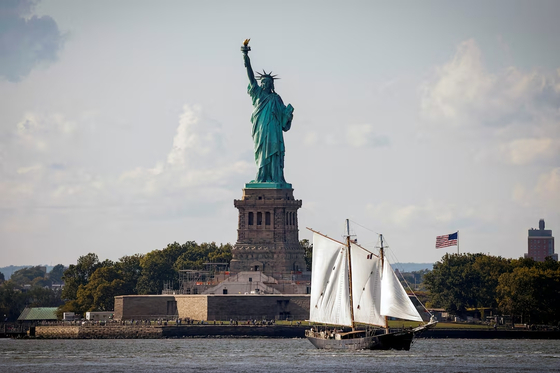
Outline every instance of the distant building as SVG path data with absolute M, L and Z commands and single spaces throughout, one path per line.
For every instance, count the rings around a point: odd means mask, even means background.
M 533 260 L 543 262 L 546 257 L 551 257 L 558 262 L 558 254 L 555 254 L 554 249 L 554 238 L 552 235 L 552 230 L 545 230 L 545 223 L 544 219 L 540 219 L 539 224 L 539 229 L 534 229 L 532 228 L 528 230 L 528 253 L 524 254 L 526 258 L 532 258 Z

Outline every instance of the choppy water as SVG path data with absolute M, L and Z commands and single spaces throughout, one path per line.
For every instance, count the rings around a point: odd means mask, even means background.
M 428 372 L 560 372 L 560 340 L 494 340 L 416 339 L 410 351 L 336 351 L 316 350 L 306 339 L 172 339 L 150 340 L 20 340 L 0 339 L 0 372 L 77 372 L 81 373 L 100 372 L 252 372 Z

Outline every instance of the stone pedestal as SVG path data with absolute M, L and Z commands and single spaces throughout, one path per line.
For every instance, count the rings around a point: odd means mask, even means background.
M 305 270 L 304 251 L 299 243 L 297 210 L 301 207 L 303 201 L 293 199 L 293 189 L 285 188 L 281 189 L 248 187 L 243 190 L 243 196 L 241 200 L 235 200 L 234 205 L 239 210 L 238 227 L 238 236 L 237 241 L 232 251 L 233 257 L 230 263 L 231 272 L 252 271 L 261 271 L 267 274 L 287 273 Z

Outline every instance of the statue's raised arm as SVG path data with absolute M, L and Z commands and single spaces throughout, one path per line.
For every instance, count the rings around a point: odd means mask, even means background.
M 251 66 L 250 59 L 248 55 L 248 53 L 251 49 L 248 44 L 249 44 L 250 39 L 246 39 L 243 43 L 241 50 L 243 54 L 244 62 L 249 80 L 252 85 L 256 85 L 257 84 L 252 67 Z

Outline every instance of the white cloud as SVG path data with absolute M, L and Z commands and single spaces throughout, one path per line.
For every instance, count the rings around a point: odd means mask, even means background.
M 389 146 L 389 140 L 386 136 L 378 135 L 374 134 L 374 127 L 369 124 L 363 124 L 359 125 L 348 125 L 346 132 L 346 137 L 348 145 L 359 148 L 362 147 L 374 147 Z
M 467 204 L 460 200 L 449 202 L 427 199 L 413 204 L 407 204 L 395 202 L 384 202 L 376 204 L 368 203 L 365 208 L 368 218 L 386 227 L 413 230 L 432 231 L 444 233 L 446 230 L 469 229 L 487 230 L 503 217 L 503 212 L 498 206 L 489 204 L 483 201 L 475 204 Z
M 506 144 L 502 145 L 500 150 L 506 157 L 506 161 L 507 161 L 515 165 L 523 165 L 533 163 L 537 161 L 550 159 L 560 154 L 560 139 L 542 138 L 532 138 L 528 139 L 518 139 Z
M 543 206 L 554 206 L 556 211 L 560 210 L 560 168 L 555 168 L 549 172 L 541 175 L 535 188 L 535 192 L 537 197 L 541 202 Z
M 313 146 L 317 144 L 318 142 L 318 137 L 317 132 L 311 131 L 305 134 L 303 139 L 304 145 L 309 146 Z
M 482 53 L 476 42 L 471 39 L 461 43 L 451 61 L 437 69 L 434 79 L 423 86 L 421 102 L 421 114 L 425 124 L 437 125 L 441 127 L 455 127 L 454 137 L 459 137 L 469 129 L 479 131 L 476 135 L 484 144 L 473 153 L 475 158 L 482 159 L 489 156 L 514 165 L 525 165 L 545 162 L 560 155 L 560 111 L 557 106 L 560 101 L 560 71 L 546 72 L 535 70 L 524 72 L 513 66 L 506 68 L 495 73 L 489 72 L 484 66 Z
M 18 168 L 16 172 L 19 174 L 24 174 L 41 170 L 42 166 L 40 165 L 35 165 L 27 167 L 22 167 Z
M 462 217 L 460 210 L 457 206 L 446 204 L 438 204 L 431 200 L 429 200 L 422 204 L 412 205 L 402 205 L 385 202 L 377 205 L 369 204 L 365 208 L 374 219 L 401 226 L 406 226 L 421 222 L 430 222 L 444 225 Z
M 460 44 L 454 57 L 450 62 L 438 68 L 434 81 L 424 85 L 421 107 L 423 116 L 429 121 L 447 125 L 466 125 L 470 126 L 485 125 L 507 125 L 519 118 L 532 119 L 541 105 L 550 105 L 553 101 L 550 96 L 560 100 L 556 87 L 560 81 L 558 74 L 545 74 L 537 71 L 523 72 L 512 66 L 494 74 L 484 68 L 482 52 L 474 40 L 470 39 Z
M 55 113 L 50 114 L 31 112 L 26 112 L 21 120 L 16 124 L 18 140 L 20 144 L 36 151 L 43 152 L 59 143 L 61 136 L 69 136 L 76 132 L 77 126 L 75 122 L 66 118 L 63 114 Z
M 516 202 L 520 205 L 525 207 L 529 205 L 529 200 L 526 198 L 527 194 L 526 188 L 523 185 L 517 184 L 513 187 L 512 194 L 512 200 Z
M 219 123 L 204 117 L 201 107 L 184 105 L 172 146 L 167 155 L 163 154 L 160 161 L 155 160 L 153 167 L 138 167 L 121 172 L 119 176 L 89 170 L 73 157 L 74 135 L 80 136 L 80 129 L 75 122 L 55 114 L 27 113 L 16 126 L 13 137 L 16 141 L 3 150 L 0 189 L 0 206 L 16 208 L 49 208 L 53 207 L 76 208 L 108 208 L 133 209 L 140 204 L 145 208 L 146 204 L 159 207 L 161 214 L 165 214 L 165 209 L 178 206 L 187 206 L 191 203 L 199 204 L 228 196 L 230 185 L 240 185 L 245 177 L 253 171 L 254 166 L 237 160 L 223 150 L 225 141 Z M 60 153 L 60 147 L 67 150 Z
M 230 155 L 223 152 L 225 141 L 220 124 L 205 117 L 200 106 L 184 105 L 173 141 L 173 145 L 167 156 L 167 163 L 160 162 L 151 168 L 138 168 L 123 173 L 118 181 L 132 193 L 137 193 L 154 196 L 163 193 L 173 193 L 178 190 L 185 190 L 190 188 L 207 187 L 215 192 L 215 188 L 222 188 L 227 187 L 232 179 L 248 173 L 251 166 L 245 162 L 232 160 Z
M 512 195 L 513 200 L 520 205 L 526 207 L 535 206 L 539 209 L 551 209 L 554 211 L 560 211 L 560 168 L 555 168 L 547 172 L 541 174 L 532 188 L 527 188 L 519 184 L 515 185 Z
M 183 112 L 180 117 L 179 124 L 173 142 L 173 147 L 167 157 L 167 162 L 172 165 L 184 165 L 188 157 L 202 156 L 207 157 L 223 149 L 223 143 L 222 132 L 219 124 L 202 116 L 201 108 L 197 105 L 192 106 L 184 105 Z

